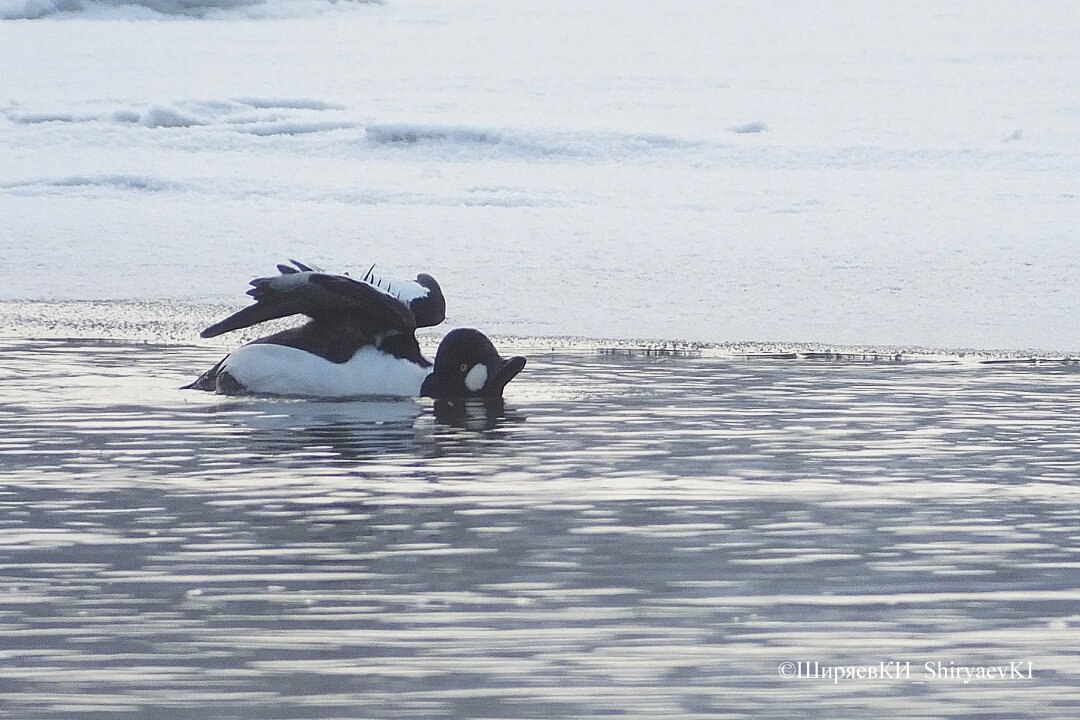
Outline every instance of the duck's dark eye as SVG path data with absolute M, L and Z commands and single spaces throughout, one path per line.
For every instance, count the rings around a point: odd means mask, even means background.
M 466 363 L 462 363 L 459 367 L 460 372 L 464 373 L 468 370 L 468 366 Z

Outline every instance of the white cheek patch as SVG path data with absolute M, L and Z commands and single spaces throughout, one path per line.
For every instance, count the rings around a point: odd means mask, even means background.
M 466 388 L 471 392 L 476 392 L 482 389 L 488 378 L 488 372 L 486 366 L 482 364 L 477 364 L 472 367 L 466 375 L 464 381 Z

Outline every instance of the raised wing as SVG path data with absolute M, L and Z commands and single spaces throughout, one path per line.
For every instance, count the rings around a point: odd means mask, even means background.
M 405 280 L 386 277 L 374 274 L 375 265 L 372 265 L 360 280 L 394 297 L 409 307 L 413 314 L 417 328 L 436 326 L 445 320 L 445 299 L 439 285 L 433 277 L 427 274 L 418 274 L 415 280 Z M 279 264 L 276 268 L 283 274 L 294 274 L 307 271 L 323 272 L 320 268 L 291 259 L 288 264 Z
M 413 332 L 417 326 L 412 310 L 402 301 L 370 284 L 344 276 L 324 273 L 309 269 L 294 269 L 281 266 L 282 275 L 252 280 L 248 294 L 255 298 L 255 303 L 202 331 L 201 337 L 208 338 L 270 320 L 300 314 L 320 322 L 333 323 L 359 328 L 371 334 L 388 331 Z M 296 263 L 300 267 L 309 267 Z

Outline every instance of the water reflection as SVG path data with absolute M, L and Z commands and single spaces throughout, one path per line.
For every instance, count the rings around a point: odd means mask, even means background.
M 1065 421 L 1080 400 L 1080 373 L 1069 367 L 728 360 L 705 357 L 564 352 L 535 353 L 503 406 L 440 406 L 428 401 L 320 402 L 208 396 L 174 389 L 215 350 L 53 342 L 10 344 L 0 362 L 0 715 L 23 718 L 208 717 L 266 718 L 417 717 L 874 717 L 886 702 L 893 716 L 1070 719 L 1080 702 L 1077 666 L 1080 429 Z M 777 668 L 785 660 L 854 665 L 910 660 L 913 678 L 843 683 L 783 680 Z M 924 680 L 922 663 L 993 664 L 1030 659 L 1033 678 L 969 684 Z
M 464 399 L 449 400 L 441 399 L 433 402 L 433 414 L 436 421 L 444 425 L 471 430 L 490 430 L 502 423 L 524 421 L 524 416 L 519 412 L 507 412 L 505 401 L 502 397 L 494 398 Z

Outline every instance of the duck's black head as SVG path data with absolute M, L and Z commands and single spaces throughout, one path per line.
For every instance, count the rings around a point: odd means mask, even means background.
M 501 397 L 504 387 L 519 373 L 526 363 L 526 358 L 519 356 L 505 358 L 501 357 L 489 339 L 482 333 L 474 329 L 462 328 L 453 330 L 444 337 L 436 353 L 433 372 L 425 379 L 421 389 L 421 395 L 438 399 L 447 399 L 465 397 Z

